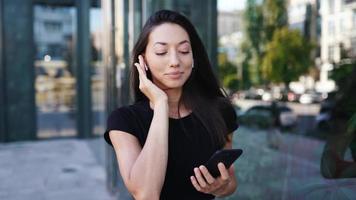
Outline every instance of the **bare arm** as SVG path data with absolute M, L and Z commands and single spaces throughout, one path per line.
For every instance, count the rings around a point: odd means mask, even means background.
M 114 131 L 110 132 L 110 138 L 115 149 L 120 169 L 120 171 L 126 186 L 136 200 L 158 200 L 164 183 L 168 159 L 168 124 L 169 120 L 168 113 L 168 99 L 166 94 L 148 79 L 147 80 L 145 69 L 147 70 L 147 66 L 145 66 L 142 56 L 139 57 L 140 63 L 135 64 L 139 73 L 139 77 L 140 83 L 139 88 L 152 103 L 153 104 L 154 114 L 144 146 L 141 148 L 137 138 L 127 133 L 119 131 Z
M 166 171 L 168 156 L 168 107 L 167 103 L 163 102 L 155 105 L 153 118 L 151 124 L 145 144 L 141 150 L 141 148 L 139 143 L 135 137 L 127 133 L 119 131 L 110 131 L 110 138 L 113 144 L 116 153 L 121 174 L 126 185 L 131 194 L 137 199 L 158 199 L 163 185 Z

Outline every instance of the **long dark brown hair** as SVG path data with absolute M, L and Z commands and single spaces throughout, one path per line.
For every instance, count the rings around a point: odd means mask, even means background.
M 193 111 L 193 113 L 202 123 L 208 131 L 212 144 L 220 148 L 226 143 L 228 130 L 222 115 L 222 109 L 226 109 L 226 107 L 232 105 L 221 88 L 218 80 L 213 72 L 212 67 L 203 44 L 194 27 L 190 21 L 185 17 L 177 12 L 166 10 L 160 10 L 152 15 L 146 22 L 134 47 L 132 55 L 131 72 L 131 86 L 134 92 L 134 100 L 136 102 L 148 99 L 139 89 L 139 77 L 138 72 L 134 65 L 134 63 L 138 62 L 138 56 L 144 52 L 148 43 L 149 35 L 154 28 L 164 23 L 171 23 L 179 25 L 188 33 L 192 48 L 194 67 L 190 76 L 183 86 L 183 91 L 178 105 L 182 104 Z M 149 70 L 146 76 L 152 81 L 152 76 Z

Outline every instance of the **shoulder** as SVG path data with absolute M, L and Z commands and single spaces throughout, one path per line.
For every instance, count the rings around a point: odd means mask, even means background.
M 142 144 L 144 136 L 145 130 L 145 125 L 149 120 L 149 111 L 141 101 L 132 105 L 123 106 L 116 109 L 111 112 L 107 120 L 107 126 L 106 130 L 104 134 L 105 140 L 111 145 L 111 141 L 109 137 L 109 132 L 113 130 L 122 131 L 128 133 L 137 137 Z
M 145 102 L 137 102 L 131 105 L 128 105 L 122 106 L 118 108 L 117 108 L 110 113 L 109 118 L 124 117 L 131 117 L 135 115 L 135 113 L 137 113 L 144 112 L 148 110 L 145 106 Z

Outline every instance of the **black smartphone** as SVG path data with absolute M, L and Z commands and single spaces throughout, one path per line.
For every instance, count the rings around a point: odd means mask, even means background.
M 218 163 L 222 162 L 225 166 L 228 169 L 234 161 L 238 158 L 239 158 L 243 151 L 240 149 L 223 149 L 215 152 L 206 163 L 205 165 L 208 170 L 213 177 L 215 178 L 219 176 L 220 176 L 220 172 L 218 168 Z

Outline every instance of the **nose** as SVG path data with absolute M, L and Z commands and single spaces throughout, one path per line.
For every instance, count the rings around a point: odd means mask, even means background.
M 173 67 L 177 67 L 179 66 L 179 62 L 178 53 L 174 51 L 174 52 L 171 53 L 169 63 L 171 64 L 168 66 Z

